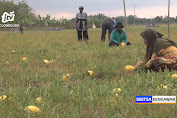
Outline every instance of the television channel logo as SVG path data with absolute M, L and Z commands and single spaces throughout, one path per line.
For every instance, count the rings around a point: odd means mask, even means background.
M 15 19 L 15 12 L 13 11 L 9 13 L 8 12 L 4 12 L 2 16 L 1 15 L 2 20 L 1 18 L 2 23 L 13 22 Z M 0 27 L 18 27 L 21 25 L 17 24 L 0 24 Z
M 176 96 L 135 96 L 135 103 L 138 104 L 176 104 Z

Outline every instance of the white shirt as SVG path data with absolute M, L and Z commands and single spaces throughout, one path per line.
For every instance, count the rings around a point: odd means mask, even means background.
M 77 26 L 78 30 L 87 30 L 86 27 L 86 23 L 88 20 L 87 13 L 82 12 L 84 13 L 81 14 L 80 12 L 76 14 L 76 18 Z

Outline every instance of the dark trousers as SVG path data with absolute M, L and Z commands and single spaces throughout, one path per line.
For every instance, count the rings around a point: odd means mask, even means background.
M 109 46 L 118 46 L 120 45 L 114 42 L 111 42 Z M 129 42 L 128 41 L 126 45 L 128 45 L 128 46 L 132 44 Z
M 77 30 L 78 37 L 78 41 L 81 41 L 82 39 L 82 33 L 83 35 L 84 40 L 88 40 L 88 34 L 87 30 L 83 31 L 81 30 Z
M 23 30 L 20 30 L 21 34 L 24 34 Z
M 102 25 L 102 30 L 101 41 L 105 41 L 106 30 L 107 31 L 108 30 L 110 34 L 114 29 L 115 29 L 112 22 L 110 21 L 105 21 Z

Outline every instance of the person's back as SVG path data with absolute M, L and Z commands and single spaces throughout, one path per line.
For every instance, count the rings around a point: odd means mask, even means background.
M 110 19 L 107 19 L 103 22 L 112 22 L 112 23 L 114 22 Z
M 106 30 L 107 32 L 107 29 L 109 33 L 108 34 L 109 39 L 110 39 L 110 35 L 111 33 L 115 28 L 115 26 L 113 25 L 115 25 L 112 19 L 108 19 L 104 21 L 102 25 L 102 30 L 101 41 L 105 41 Z
M 154 49 L 153 52 L 155 52 L 157 56 L 165 57 L 166 58 L 170 58 L 168 57 L 172 58 L 176 58 L 177 60 L 177 51 L 176 44 L 172 41 L 167 39 L 161 38 L 157 38 L 154 43 L 153 48 Z M 167 48 L 162 48 L 162 47 L 166 47 Z
M 112 20 L 114 19 L 107 19 L 103 22 L 108 23 L 108 22 L 112 24 L 113 24 L 114 28 L 116 25 L 115 21 Z

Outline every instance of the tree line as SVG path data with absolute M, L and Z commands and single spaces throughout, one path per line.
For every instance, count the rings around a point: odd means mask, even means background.
M 75 18 L 69 19 L 63 18 L 63 17 L 59 19 L 53 18 L 52 19 L 51 15 L 46 15 L 48 16 L 43 17 L 40 15 L 39 14 L 37 15 L 33 13 L 33 9 L 24 1 L 26 0 L 21 1 L 17 4 L 16 4 L 12 1 L 14 0 L 10 1 L 1 0 L 0 3 L 0 15 L 1 17 L 4 12 L 10 12 L 14 11 L 16 16 L 15 19 L 14 23 L 22 24 L 27 27 L 57 27 L 74 28 L 75 26 Z M 128 25 L 133 25 L 134 23 L 134 18 L 136 22 L 136 25 L 140 25 L 159 24 L 163 24 L 168 22 L 168 16 L 162 17 L 164 16 L 158 16 L 152 19 L 148 18 L 139 18 L 133 15 L 129 15 L 127 18 L 127 21 Z M 89 27 L 91 27 L 93 23 L 94 24 L 98 27 L 102 27 L 101 26 L 104 21 L 105 20 L 110 18 L 110 17 L 103 15 L 105 14 L 100 13 L 96 15 L 90 15 L 88 16 L 89 22 Z M 124 16 L 118 16 L 114 18 L 116 19 L 114 20 L 119 21 L 124 23 Z M 175 17 L 170 17 L 170 22 L 173 23 L 177 23 L 177 16 Z

